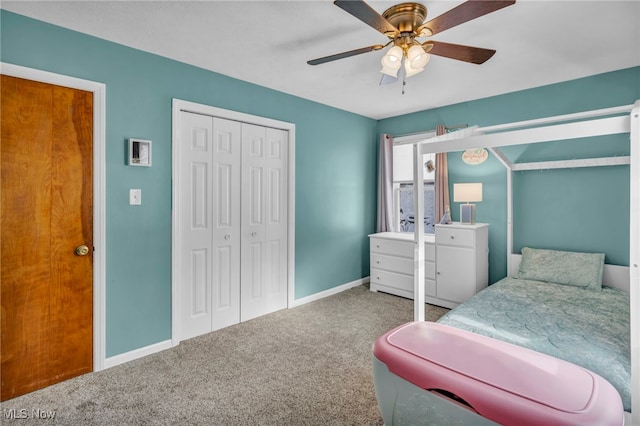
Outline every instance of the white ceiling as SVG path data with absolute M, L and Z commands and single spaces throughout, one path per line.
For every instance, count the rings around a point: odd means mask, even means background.
M 516 4 L 452 28 L 434 36 L 434 40 L 495 49 L 498 53 L 482 66 L 434 56 L 422 73 L 407 79 L 403 95 L 401 82 L 379 86 L 381 50 L 315 66 L 306 65 L 308 60 L 367 46 L 386 43 L 386 37 L 328 1 L 4 1 L 0 5 L 4 9 L 217 72 L 222 74 L 376 119 L 442 106 L 640 65 L 640 1 L 551 1 L 519 0 Z M 458 5 L 461 1 L 425 0 L 429 20 Z M 398 1 L 368 1 L 380 13 Z

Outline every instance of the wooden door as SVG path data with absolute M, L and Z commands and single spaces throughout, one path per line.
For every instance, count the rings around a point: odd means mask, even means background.
M 6 400 L 91 371 L 93 367 L 93 146 L 93 93 L 2 75 L 1 80 L 1 220 L 1 400 Z M 78 246 L 86 246 L 88 251 L 76 253 Z

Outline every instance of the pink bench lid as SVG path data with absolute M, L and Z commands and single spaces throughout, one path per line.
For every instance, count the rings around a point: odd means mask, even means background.
M 414 322 L 395 329 L 382 337 L 391 347 L 447 369 L 507 392 L 565 412 L 577 412 L 585 409 L 593 397 L 596 385 L 593 373 L 579 366 L 527 349 L 484 336 L 432 322 Z M 429 383 L 415 383 L 414 366 L 401 361 L 394 362 L 393 351 L 384 351 L 379 341 L 374 348 L 375 356 L 382 354 L 386 359 L 378 358 L 386 364 L 393 373 L 402 377 L 425 389 L 430 389 Z

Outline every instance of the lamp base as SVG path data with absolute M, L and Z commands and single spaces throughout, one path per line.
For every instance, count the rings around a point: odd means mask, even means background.
M 475 204 L 460 204 L 460 222 L 463 224 L 475 224 Z

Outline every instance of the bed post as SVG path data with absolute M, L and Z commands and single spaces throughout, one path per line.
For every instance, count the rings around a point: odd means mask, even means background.
M 501 163 L 502 163 L 506 170 L 507 186 L 506 192 L 507 196 L 507 239 L 506 243 L 507 261 L 506 277 L 510 276 L 512 269 L 513 239 L 513 223 L 512 219 L 513 213 L 513 190 L 512 186 L 513 174 L 513 163 L 504 155 L 500 149 L 496 148 L 488 148 Z
M 630 244 L 629 272 L 630 276 L 630 299 L 631 367 L 631 376 L 632 380 L 631 389 L 631 425 L 640 425 L 640 100 L 636 100 L 630 114 Z
M 415 244 L 414 249 L 414 321 L 425 321 L 425 282 L 424 259 L 425 259 L 424 236 L 424 157 L 420 152 L 418 144 L 413 144 L 413 157 L 414 163 L 413 167 L 414 185 L 414 240 Z

